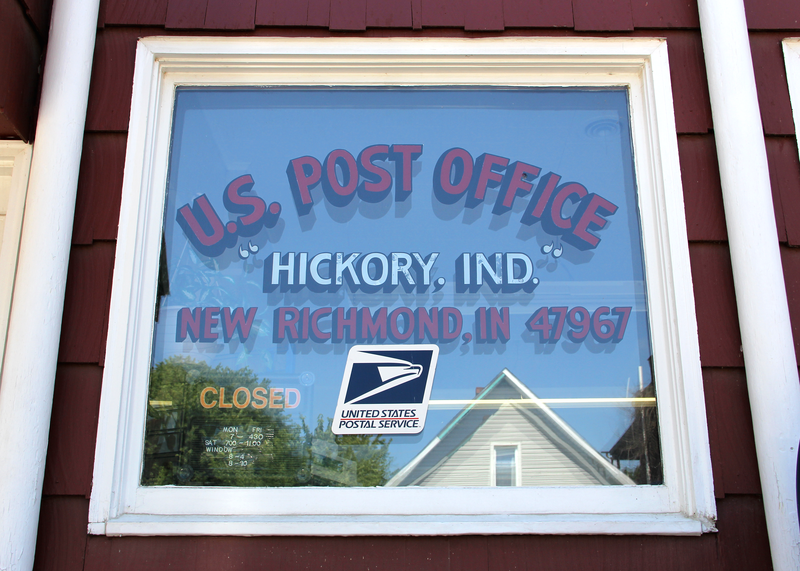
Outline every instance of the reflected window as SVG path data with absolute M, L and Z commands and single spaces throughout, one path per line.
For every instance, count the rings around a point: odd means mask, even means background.
M 494 464 L 494 486 L 514 486 L 521 485 L 518 483 L 517 472 L 519 447 L 516 445 L 495 445 L 493 448 Z

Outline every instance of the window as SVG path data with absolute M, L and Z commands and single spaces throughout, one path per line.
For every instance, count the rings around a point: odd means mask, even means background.
M 658 40 L 245 40 L 153 38 L 139 43 L 90 519 L 92 533 L 360 534 L 542 532 L 699 533 L 713 525 L 714 507 L 665 43 Z

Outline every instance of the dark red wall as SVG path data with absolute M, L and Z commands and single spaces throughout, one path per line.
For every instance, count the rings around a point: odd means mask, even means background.
M 40 79 L 40 65 L 47 38 L 52 0 L 0 0 L 0 139 L 19 139 L 30 141 L 34 134 Z
M 107 0 L 102 2 L 83 154 L 37 552 L 36 569 L 68 571 L 132 570 L 325 569 L 426 569 L 635 570 L 644 569 L 765 570 L 771 567 L 742 356 L 696 0 L 245 0 Z M 410 538 L 111 538 L 85 534 L 109 300 L 136 42 L 139 37 L 165 34 L 327 36 L 558 36 L 593 35 L 666 37 L 668 41 L 712 453 L 719 533 L 687 538 L 660 537 L 528 536 Z M 795 0 L 746 0 L 785 272 L 794 328 L 800 328 L 800 250 L 793 249 L 800 244 L 800 168 L 780 45 L 781 38 L 800 35 L 800 9 Z

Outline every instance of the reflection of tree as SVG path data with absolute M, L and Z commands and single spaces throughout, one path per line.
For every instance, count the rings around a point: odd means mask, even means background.
M 648 484 L 657 485 L 663 483 L 663 473 L 657 411 L 657 406 L 635 408 L 631 424 L 621 437 L 608 452 L 608 457 L 619 465 L 620 461 L 632 461 L 639 463 L 633 470 L 625 470 L 628 476 L 638 484 Z M 655 384 L 651 382 L 648 386 L 634 393 L 634 397 L 655 397 Z
M 218 365 L 214 368 L 189 358 L 173 357 L 158 364 L 151 370 L 142 481 L 143 485 L 185 485 L 262 487 L 315 485 L 342 486 L 377 486 L 385 483 L 390 460 L 387 441 L 381 437 L 355 435 L 337 436 L 330 432 L 330 419 L 326 425 L 321 416 L 313 432 L 304 422 L 297 424 L 281 408 L 218 408 L 204 408 L 201 404 L 201 392 L 205 387 L 225 388 L 225 402 L 230 403 L 235 388 L 243 387 L 251 392 L 259 386 L 269 390 L 269 380 L 261 381 L 247 368 L 235 370 Z M 206 402 L 215 400 L 207 396 Z
M 332 418 L 325 422 L 320 414 L 316 427 L 312 433 L 304 422 L 302 426 L 304 434 L 310 439 L 311 445 L 312 460 L 310 473 L 313 485 L 344 486 L 350 485 L 367 486 L 383 486 L 388 479 L 388 471 L 391 458 L 387 452 L 390 441 L 379 435 L 334 435 L 331 431 Z

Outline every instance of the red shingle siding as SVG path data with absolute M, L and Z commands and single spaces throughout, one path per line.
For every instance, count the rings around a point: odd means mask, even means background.
M 130 25 L 153 26 L 163 26 L 166 18 L 168 0 L 105 0 L 104 25 Z
M 727 237 L 716 149 L 713 134 L 704 135 L 681 135 L 678 139 L 679 152 L 686 216 L 688 237 L 690 241 L 726 241 Z
M 30 141 L 34 135 L 40 77 L 39 69 L 43 46 L 46 36 L 40 36 L 35 26 L 27 19 L 22 5 L 15 0 L 0 0 L 0 138 L 10 138 Z
M 484 0 L 465 0 L 464 6 L 465 10 L 465 19 L 464 24 L 465 30 L 472 31 L 502 31 L 504 28 L 504 15 L 502 2 L 487 2 Z
M 94 452 L 103 369 L 97 365 L 74 365 L 60 364 L 57 369 L 54 400 L 51 424 L 54 428 L 50 433 L 43 491 L 44 495 L 75 495 L 89 498 L 91 492 Z M 75 411 L 82 411 L 81 415 L 75 415 Z
M 732 272 L 727 244 L 721 243 L 691 243 L 690 250 L 695 300 L 699 334 L 701 361 L 704 367 L 742 367 L 744 363 L 741 349 L 741 339 L 739 331 Z
M 329 25 L 331 30 L 340 31 L 362 31 L 366 29 L 366 14 L 367 0 L 330 0 L 330 18 Z
M 719 530 L 718 541 L 720 558 L 716 565 L 718 569 L 727 570 L 770 571 L 772 567 L 763 504 L 760 497 L 752 496 L 737 496 L 718 502 L 718 515 L 717 526 Z
M 750 33 L 751 50 L 764 133 L 771 135 L 787 135 L 794 134 L 794 127 L 785 72 L 785 68 L 781 43 L 786 34 L 776 33 Z
M 136 46 L 139 38 L 149 34 L 138 28 L 108 28 L 98 32 L 94 57 L 85 131 L 127 131 L 129 119 Z
M 204 26 L 208 0 L 173 0 L 169 2 L 167 9 L 165 26 L 168 30 L 173 29 L 202 29 Z
M 73 228 L 73 244 L 89 245 L 95 240 L 116 240 L 117 233 L 127 137 L 125 133 L 88 133 L 84 139 L 76 203 L 75 222 Z
M 241 30 L 254 30 L 255 24 L 256 0 L 208 0 L 206 10 L 204 28 L 208 30 L 224 30 L 228 31 Z
M 678 134 L 693 133 L 708 133 L 712 128 L 712 123 L 710 102 L 706 80 L 706 71 L 700 35 L 696 32 L 670 30 L 653 34 L 667 37 L 676 124 Z
M 45 495 L 42 500 L 34 566 L 34 571 L 81 571 L 84 567 L 84 554 L 87 541 L 86 530 L 86 523 L 88 519 L 88 500 L 82 497 L 58 496 L 49 496 Z
M 168 569 L 172 571 L 246 571 L 252 569 L 323 569 L 327 571 L 363 571 L 374 569 L 385 571 L 474 571 L 482 570 L 581 571 L 588 569 L 605 569 L 623 571 L 692 569 L 721 570 L 717 536 L 712 534 L 701 537 L 531 536 L 450 537 L 430 538 L 300 538 L 284 537 L 228 538 L 224 537 L 170 538 L 116 538 L 90 537 L 87 543 L 85 571 L 132 571 L 140 569 Z M 748 526 L 748 531 L 759 531 L 756 509 L 759 503 L 745 500 L 745 506 L 737 498 L 725 499 L 732 520 L 743 515 L 757 520 Z M 755 553 L 747 555 L 740 553 L 746 546 L 731 541 L 729 557 L 753 560 L 765 554 L 757 536 L 754 546 Z
M 464 5 L 467 0 L 421 0 L 422 27 L 464 27 Z
M 633 31 L 633 15 L 631 5 L 631 0 L 607 0 L 603 2 L 598 2 L 594 0 L 572 0 L 575 31 L 583 32 L 606 32 Z
M 782 262 L 787 291 L 787 295 L 788 301 L 796 354 L 800 357 L 800 249 L 782 246 L 781 251 Z
M 697 4 L 697 0 L 631 0 L 634 27 L 638 29 L 645 28 L 699 28 L 699 18 Z
M 537 27 L 541 28 L 554 27 L 571 28 L 573 24 L 572 6 L 570 0 L 503 0 L 503 13 L 506 28 L 526 28 Z
M 33 24 L 38 36 L 43 43 L 46 42 L 49 31 L 52 4 L 52 0 L 21 0 L 21 4 L 23 5 L 25 12 L 29 19 Z
M 297 0 L 289 2 L 278 0 L 260 0 L 257 4 L 255 20 L 255 26 L 305 26 L 308 20 L 308 16 L 309 4 L 308 0 Z
M 773 29 L 790 30 L 800 30 L 800 8 L 795 0 L 744 0 L 746 15 L 748 26 L 751 30 L 769 30 Z
M 705 368 L 704 373 L 704 386 L 707 411 L 709 418 L 709 431 L 715 483 L 715 491 L 718 499 L 730 494 L 744 494 L 759 495 L 761 490 L 745 374 L 744 368 Z
M 104 359 L 108 314 L 114 260 L 115 242 L 96 242 L 89 246 L 72 246 L 65 296 L 65 302 L 58 359 L 60 363 L 81 363 L 102 364 Z M 85 410 L 80 414 L 90 414 L 92 410 Z
M 768 136 L 766 140 L 766 146 L 773 197 L 775 203 L 776 221 L 779 237 L 782 242 L 787 242 L 791 246 L 800 246 L 800 163 L 798 159 L 797 139 L 793 136 L 780 137 Z
M 375 27 L 390 28 L 413 28 L 412 13 L 412 4 L 411 0 L 402 0 L 395 2 L 386 2 L 382 0 L 367 0 L 366 7 L 366 26 L 371 28 Z
M 327 28 L 330 22 L 331 0 L 308 0 L 308 16 L 307 25 L 310 27 L 322 27 Z

